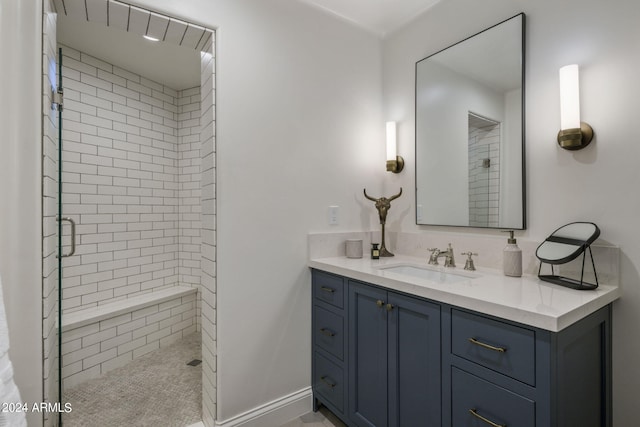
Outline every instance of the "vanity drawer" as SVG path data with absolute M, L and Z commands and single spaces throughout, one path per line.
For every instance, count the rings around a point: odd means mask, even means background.
M 341 360 L 344 360 L 344 320 L 343 316 L 334 313 L 319 306 L 314 306 L 314 322 L 313 329 L 314 343 L 318 346 Z
M 535 387 L 535 334 L 533 330 L 528 329 L 501 322 L 463 311 L 452 309 L 452 347 L 451 352 L 458 356 Z
M 339 308 L 344 308 L 344 282 L 342 277 L 323 272 L 316 270 L 314 270 L 312 278 L 313 297 L 333 305 Z
M 337 408 L 340 412 L 344 412 L 344 370 L 317 352 L 314 352 L 315 364 L 315 370 L 313 380 L 313 390 L 326 399 Z
M 536 426 L 535 411 L 535 402 L 526 398 L 452 366 L 452 426 L 488 426 L 492 425 L 505 426 L 532 427 Z

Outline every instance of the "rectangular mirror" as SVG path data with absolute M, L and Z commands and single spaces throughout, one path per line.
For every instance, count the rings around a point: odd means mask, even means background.
M 518 229 L 525 229 L 524 145 L 524 14 L 519 14 L 417 62 L 416 69 L 416 224 Z

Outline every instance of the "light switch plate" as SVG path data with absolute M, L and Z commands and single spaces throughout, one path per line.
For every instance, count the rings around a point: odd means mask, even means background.
M 338 225 L 339 223 L 339 206 L 329 206 L 328 211 L 328 221 L 329 225 Z

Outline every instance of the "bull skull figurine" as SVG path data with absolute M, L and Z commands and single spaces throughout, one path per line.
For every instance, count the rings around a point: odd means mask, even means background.
M 390 198 L 383 197 L 376 199 L 367 195 L 365 188 L 364 191 L 364 196 L 371 201 L 375 202 L 375 206 L 379 213 L 380 223 L 382 227 L 382 240 L 380 250 L 380 256 L 387 257 L 391 257 L 395 255 L 388 251 L 385 246 L 385 227 L 387 214 L 391 206 L 391 201 L 396 199 L 401 196 L 402 192 L 402 188 L 400 188 L 400 192 L 396 195 L 389 197 Z

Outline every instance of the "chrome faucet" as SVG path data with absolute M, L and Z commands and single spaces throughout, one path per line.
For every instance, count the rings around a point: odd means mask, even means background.
M 445 260 L 444 267 L 456 267 L 455 263 L 454 252 L 450 242 L 446 250 L 441 250 L 437 248 L 431 248 L 427 249 L 431 252 L 430 258 L 429 256 L 428 264 L 433 265 L 438 265 L 438 258 L 445 256 Z

